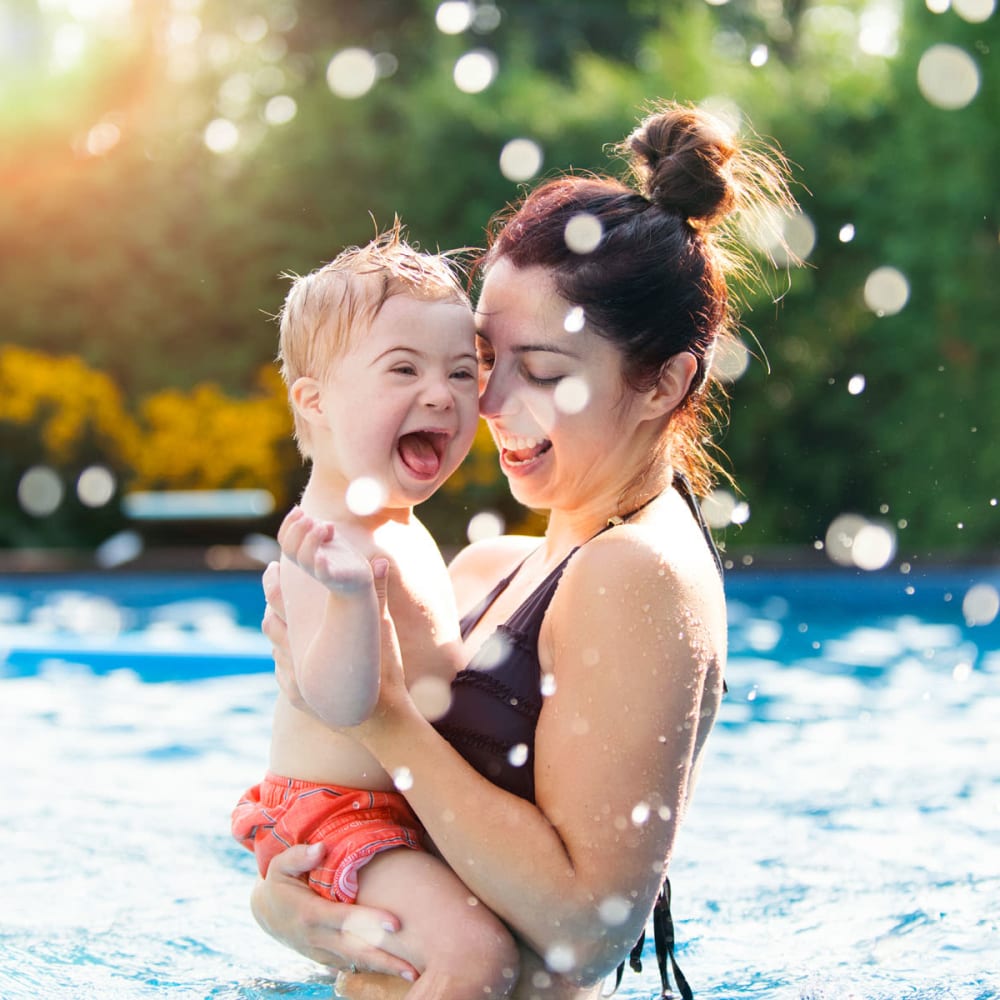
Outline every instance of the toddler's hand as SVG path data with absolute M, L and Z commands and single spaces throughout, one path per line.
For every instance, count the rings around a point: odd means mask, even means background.
M 294 507 L 285 518 L 278 532 L 277 539 L 284 555 L 330 590 L 342 594 L 352 594 L 371 588 L 373 583 L 372 571 L 368 560 L 336 532 L 333 522 L 318 520 L 306 514 L 298 507 Z

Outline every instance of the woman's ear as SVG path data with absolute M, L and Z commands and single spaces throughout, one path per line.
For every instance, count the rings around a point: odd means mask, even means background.
M 654 410 L 656 416 L 668 415 L 682 403 L 689 393 L 691 385 L 698 371 L 698 362 L 692 353 L 684 351 L 671 357 L 662 367 L 658 381 L 651 393 L 649 401 Z
M 320 423 L 323 419 L 323 413 L 320 384 L 317 380 L 311 377 L 302 376 L 295 380 L 292 385 L 289 393 L 292 404 L 297 414 L 305 420 L 311 423 Z

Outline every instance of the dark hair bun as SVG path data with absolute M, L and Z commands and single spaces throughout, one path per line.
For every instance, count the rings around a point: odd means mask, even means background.
M 737 153 L 737 148 L 720 122 L 707 113 L 694 108 L 673 106 L 647 117 L 622 144 L 624 153 L 628 156 L 641 193 L 651 202 L 666 211 L 675 213 L 687 220 L 709 223 L 719 220 L 736 206 L 736 192 L 729 163 Z

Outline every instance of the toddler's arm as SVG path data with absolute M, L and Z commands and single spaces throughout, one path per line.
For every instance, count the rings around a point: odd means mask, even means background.
M 284 557 L 311 577 L 298 579 L 288 606 L 288 624 L 296 684 L 308 708 L 327 725 L 337 728 L 356 725 L 371 714 L 378 699 L 380 656 L 380 611 L 374 588 L 373 570 L 367 559 L 336 532 L 334 524 L 312 518 L 296 507 L 286 517 L 277 535 Z M 379 569 L 387 569 L 387 560 L 376 561 Z

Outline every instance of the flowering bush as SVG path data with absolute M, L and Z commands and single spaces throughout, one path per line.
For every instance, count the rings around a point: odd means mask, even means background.
M 119 491 L 254 488 L 271 492 L 278 515 L 289 506 L 304 477 L 304 468 L 294 444 L 286 391 L 274 364 L 259 368 L 256 394 L 234 399 L 213 383 L 201 383 L 189 391 L 165 389 L 138 400 L 132 413 L 115 381 L 74 355 L 57 356 L 13 346 L 0 347 L 0 490 L 0 547 L 54 544 L 80 546 L 98 542 L 122 524 L 123 517 L 114 501 L 100 513 L 84 510 L 69 490 L 65 503 L 42 519 L 21 508 L 16 489 L 26 469 L 43 464 L 55 470 L 65 484 L 75 482 L 83 469 L 98 464 L 111 470 Z M 435 527 L 453 543 L 463 536 L 454 511 L 512 506 L 501 483 L 493 442 L 484 423 L 478 430 L 470 455 L 441 491 Z M 519 508 L 505 511 L 510 526 L 535 532 L 542 522 Z

